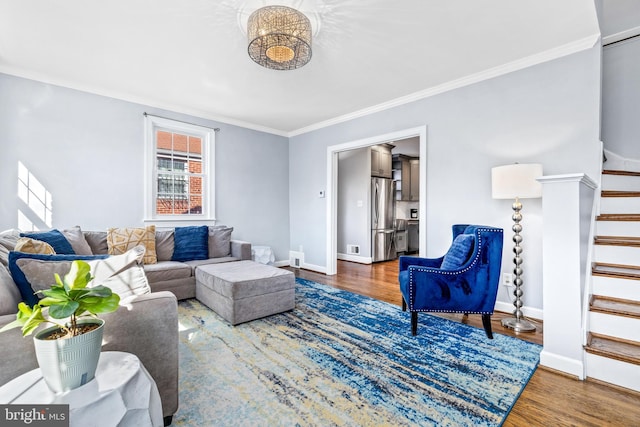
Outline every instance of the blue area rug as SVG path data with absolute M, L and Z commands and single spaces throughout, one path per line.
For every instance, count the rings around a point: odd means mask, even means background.
M 174 418 L 174 425 L 181 426 L 500 426 L 538 365 L 541 346 L 496 333 L 493 340 L 486 339 L 484 330 L 427 314 L 420 314 L 419 335 L 413 338 L 410 333 L 410 316 L 396 306 L 302 279 L 296 279 L 296 310 L 232 327 L 196 300 L 181 301 L 179 305 L 180 337 L 180 408 Z

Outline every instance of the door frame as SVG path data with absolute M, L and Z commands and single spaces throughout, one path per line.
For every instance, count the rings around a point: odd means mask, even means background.
M 334 145 L 327 147 L 327 185 L 326 196 L 327 200 L 326 207 L 326 269 L 325 274 L 334 276 L 337 272 L 337 198 L 338 176 L 338 153 L 344 151 L 376 145 L 419 136 L 420 175 L 419 228 L 419 256 L 426 254 L 426 195 L 427 159 L 427 126 L 425 125 L 375 136 Z

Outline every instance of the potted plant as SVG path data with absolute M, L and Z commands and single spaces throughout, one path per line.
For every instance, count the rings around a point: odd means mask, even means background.
M 70 272 L 61 279 L 59 275 L 55 274 L 56 283 L 47 290 L 37 291 L 44 296 L 33 308 L 23 302 L 19 303 L 16 320 L 3 327 L 0 332 L 21 326 L 23 336 L 31 335 L 41 323 L 47 322 L 55 325 L 35 333 L 34 342 L 37 359 L 44 379 L 51 390 L 55 392 L 67 391 L 81 386 L 94 378 L 102 343 L 104 321 L 98 318 L 97 314 L 108 313 L 117 310 L 120 297 L 105 286 L 86 287 L 92 279 L 89 263 L 79 260 L 72 261 Z

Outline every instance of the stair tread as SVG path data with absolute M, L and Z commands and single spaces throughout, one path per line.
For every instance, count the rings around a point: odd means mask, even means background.
M 604 170 L 603 169 L 602 174 L 613 175 L 636 176 L 640 176 L 640 172 L 631 171 L 619 170 Z
M 601 196 L 604 197 L 640 197 L 640 191 L 631 191 L 611 190 L 605 190 L 601 191 Z
M 640 280 L 640 266 L 630 265 L 616 264 L 598 263 L 594 263 L 592 267 L 592 274 L 597 275 L 613 277 L 629 278 L 631 279 Z
M 585 347 L 585 350 L 591 353 L 600 355 L 615 359 L 620 360 L 638 365 L 640 365 L 640 343 L 632 341 L 623 340 L 612 337 L 590 333 L 588 343 Z
M 597 295 L 593 295 L 590 307 L 591 311 L 623 316 L 638 318 L 640 318 L 640 302 L 638 301 L 615 298 L 608 297 Z
M 598 221 L 640 221 L 640 214 L 600 214 L 597 218 Z
M 597 236 L 593 239 L 595 244 L 604 245 L 629 246 L 636 246 L 640 247 L 640 237 L 626 236 Z

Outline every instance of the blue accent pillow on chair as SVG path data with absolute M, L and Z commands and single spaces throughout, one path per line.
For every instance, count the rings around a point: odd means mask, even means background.
M 52 246 L 56 254 L 61 254 L 72 255 L 76 254 L 68 240 L 65 237 L 60 231 L 56 229 L 52 229 L 52 230 L 45 232 L 20 233 L 20 237 L 26 237 L 46 242 L 47 243 Z
M 174 231 L 174 243 L 175 241 L 174 251 L 171 260 L 176 261 L 205 260 L 209 258 L 208 242 L 209 230 L 208 226 L 188 226 L 186 227 L 176 227 Z
M 440 268 L 444 270 L 456 270 L 466 263 L 472 252 L 475 240 L 473 235 L 469 234 L 460 234 L 455 238 L 451 247 L 444 257 L 443 261 Z

